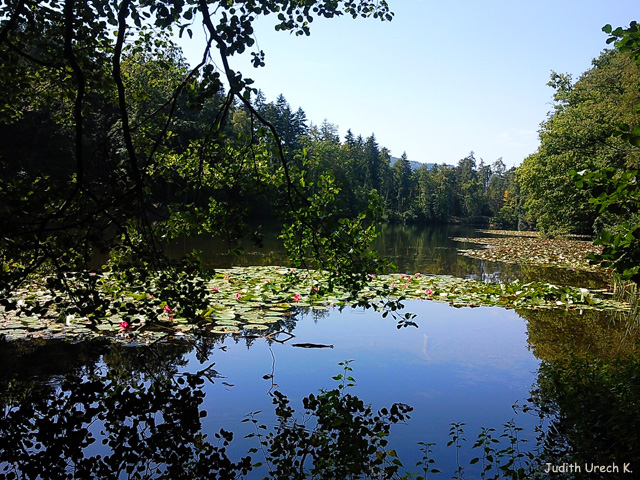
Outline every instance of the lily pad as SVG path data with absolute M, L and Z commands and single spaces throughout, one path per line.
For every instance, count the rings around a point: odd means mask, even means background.
M 217 320 L 216 319 L 215 324 L 219 326 L 236 326 L 242 323 L 241 321 L 237 320 L 224 319 L 222 320 Z
M 223 326 L 218 326 L 211 329 L 211 333 L 218 334 L 223 334 L 230 333 L 239 332 L 240 328 L 236 326 L 226 325 L 221 325 Z
M 243 328 L 250 330 L 261 331 L 269 329 L 268 325 L 262 324 L 250 323 L 243 325 Z
M 260 318 L 260 323 L 263 324 L 271 324 L 276 323 L 281 320 L 282 320 L 282 316 L 278 316 L 280 317 L 265 317 L 261 319 Z
M 229 312 L 217 313 L 214 315 L 212 315 L 212 318 L 217 321 L 220 320 L 232 320 L 236 319 L 236 313 L 232 311 L 227 311 Z

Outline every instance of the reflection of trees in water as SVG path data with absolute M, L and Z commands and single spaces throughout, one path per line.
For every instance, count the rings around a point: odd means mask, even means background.
M 640 350 L 640 324 L 630 321 L 629 313 L 619 312 L 587 310 L 542 310 L 534 310 L 524 309 L 517 311 L 519 315 L 527 321 L 529 345 L 536 357 L 545 361 L 554 361 L 571 355 L 583 358 L 591 356 L 602 359 L 612 359 L 624 354 L 637 354 Z
M 522 273 L 521 280 L 524 282 L 538 281 L 561 285 L 568 285 L 586 288 L 606 288 L 610 286 L 612 280 L 603 272 L 588 272 L 563 268 L 547 267 L 527 265 L 521 265 Z
M 400 272 L 413 273 L 417 272 L 437 274 L 451 274 L 457 276 L 461 267 L 463 271 L 474 271 L 476 262 L 457 256 L 456 245 L 450 238 L 464 234 L 472 235 L 473 230 L 467 227 L 449 226 L 432 226 L 428 228 L 412 226 L 386 225 L 381 228 L 381 235 L 375 242 L 374 246 L 382 256 L 394 262 Z
M 205 396 L 205 381 L 215 382 L 210 366 L 197 373 L 185 373 L 178 370 L 186 352 L 183 345 L 158 344 L 145 347 L 104 346 L 102 356 L 84 357 L 84 367 L 74 366 L 54 383 L 37 384 L 30 379 L 4 381 L 6 387 L 0 395 L 0 477 L 5 478 L 105 478 L 233 479 L 242 477 L 255 467 L 249 454 L 234 462 L 227 456 L 227 448 L 233 439 L 233 433 L 222 429 L 209 435 L 203 430 L 202 419 L 208 415 L 202 407 Z M 353 379 L 349 375 L 350 367 L 345 363 L 336 388 L 309 395 L 303 401 L 306 415 L 299 424 L 286 396 L 276 391 L 271 394 L 278 420 L 270 433 L 255 420 L 257 412 L 248 416 L 262 435 L 255 440 L 267 464 L 269 478 L 342 478 L 360 477 L 391 478 L 399 469 L 386 449 L 390 426 L 408 419 L 409 405 L 399 404 L 376 411 L 346 390 Z M 192 346 L 204 354 L 208 348 L 199 343 Z
M 578 463 L 583 470 L 574 478 L 604 478 L 608 479 L 631 478 L 632 474 L 624 473 L 624 463 L 637 475 L 640 467 L 640 362 L 635 356 L 623 356 L 612 360 L 570 357 L 549 362 L 542 362 L 536 388 L 532 391 L 533 404 L 540 414 L 549 420 L 548 427 L 539 440 L 541 463 L 557 465 Z M 587 473 L 584 466 L 589 464 L 602 465 L 618 465 L 619 471 L 611 473 Z M 572 478 L 564 473 L 557 478 Z
M 16 472 L 16 478 L 128 478 L 154 478 L 164 474 L 171 478 L 235 478 L 249 468 L 250 460 L 230 459 L 225 449 L 232 436 L 229 432 L 205 435 L 202 424 L 205 381 L 217 382 L 216 372 L 206 368 L 197 374 L 180 373 L 186 353 L 194 351 L 202 363 L 206 363 L 221 343 L 221 336 L 145 347 L 110 346 L 100 342 L 71 345 L 63 342 L 15 344 L 0 350 L 3 369 L 0 374 L 0 476 Z M 602 464 L 632 462 L 631 469 L 638 468 L 640 460 L 637 446 L 640 442 L 640 363 L 637 359 L 638 328 L 628 327 L 622 314 L 587 311 L 525 310 L 518 313 L 528 322 L 530 344 L 535 354 L 543 360 L 537 384 L 532 393 L 533 408 L 548 420 L 549 426 L 541 436 L 540 455 L 535 465 L 571 463 L 588 461 Z M 303 432 L 294 429 L 273 437 L 297 446 Z M 295 326 L 296 314 L 284 319 L 276 328 L 291 331 Z M 335 396 L 323 397 L 323 405 L 342 406 Z M 271 341 L 267 338 L 236 338 L 237 342 Z M 355 410 L 361 399 L 350 397 L 345 399 Z M 351 445 L 358 446 L 361 439 L 353 436 Z M 306 432 L 309 449 L 316 446 Z M 325 310 L 306 313 L 323 316 Z M 37 382 L 45 376 L 55 381 Z M 560 345 L 575 346 L 572 352 Z
M 76 343 L 71 343 L 60 340 L 31 340 L 29 341 L 0 342 L 0 387 L 0 391 L 4 390 L 11 380 L 23 381 L 32 378 L 44 378 L 72 373 L 80 372 L 84 366 L 93 364 L 99 360 L 101 355 L 108 350 L 108 343 L 99 340 Z
M 526 282 L 537 281 L 590 288 L 602 288 L 608 286 L 610 281 L 604 274 L 549 267 L 532 266 L 493 262 L 458 255 L 457 250 L 466 248 L 464 243 L 451 241 L 454 237 L 469 238 L 487 234 L 479 233 L 473 228 L 460 225 L 432 225 L 426 226 L 404 225 L 381 225 L 380 235 L 373 244 L 381 256 L 393 262 L 401 273 L 423 273 L 452 275 L 461 278 L 466 278 L 488 282 L 511 282 L 515 280 Z M 205 238 L 182 239 L 170 247 L 169 251 L 181 256 L 195 248 L 203 251 L 205 261 L 219 268 L 235 265 L 247 266 L 254 265 L 279 265 L 288 263 L 286 254 L 275 228 L 266 228 L 263 247 L 259 248 L 247 241 L 243 245 L 243 249 L 234 253 L 229 252 L 226 245 L 216 240 Z
M 466 248 L 464 243 L 451 241 L 453 237 L 469 238 L 481 235 L 472 228 L 454 225 L 425 227 L 389 225 L 382 227 L 381 234 L 375 246 L 383 256 L 394 262 L 400 272 L 411 273 L 415 272 L 452 275 L 457 277 L 490 282 L 512 282 L 516 280 L 527 282 L 537 281 L 563 285 L 569 285 L 590 288 L 600 288 L 607 287 L 611 280 L 603 273 L 585 272 L 561 268 L 534 266 L 488 261 L 459 255 L 456 250 Z
M 67 374 L 55 384 L 36 385 L 32 380 L 10 380 L 0 399 L 3 408 L 0 420 L 0 472 L 7 478 L 156 478 L 162 475 L 176 479 L 233 478 L 250 468 L 250 460 L 246 458 L 233 463 L 227 456 L 225 448 L 233 435 L 222 431 L 209 440 L 202 433 L 201 418 L 207 415 L 200 407 L 204 399 L 203 385 L 206 377 L 202 374 L 177 373 L 176 367 L 182 362 L 185 346 L 158 345 L 152 348 L 136 348 L 113 346 L 103 353 L 102 361 L 85 359 L 86 365 L 78 371 Z
M 536 310 L 523 310 L 518 312 L 527 322 L 530 348 L 541 361 L 537 384 L 532 392 L 532 403 L 535 410 L 550 423 L 540 438 L 541 463 L 557 465 L 578 463 L 583 469 L 575 478 L 631 478 L 622 473 L 624 463 L 631 463 L 631 470 L 640 470 L 640 366 L 638 351 L 640 328 L 627 313 L 619 312 Z M 601 475 L 584 472 L 585 463 L 600 465 L 618 464 L 620 475 L 606 473 Z M 571 478 L 566 474 L 559 474 L 558 478 Z

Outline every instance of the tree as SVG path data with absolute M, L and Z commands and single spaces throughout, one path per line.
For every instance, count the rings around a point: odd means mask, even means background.
M 300 137 L 302 135 L 307 135 L 309 131 L 309 127 L 307 123 L 307 119 L 306 114 L 300 106 L 292 117 L 292 126 L 294 130 L 296 138 Z
M 351 129 L 348 129 L 347 133 L 345 136 L 345 142 L 347 146 L 351 148 L 355 147 L 356 143 L 356 141 L 355 137 L 352 132 Z
M 478 174 L 474 153 L 470 152 L 468 156 L 460 160 L 455 169 L 457 203 L 455 213 L 461 216 L 476 216 L 482 214 L 482 203 L 483 184 Z
M 609 165 L 617 169 L 638 163 L 638 156 L 620 136 L 614 135 L 620 122 L 633 124 L 637 116 L 631 107 L 640 100 L 637 84 L 640 80 L 640 69 L 627 57 L 616 51 L 604 51 L 593 63 L 593 67 L 572 84 L 569 77 L 553 74 L 549 84 L 556 89 L 554 110 L 547 121 L 543 122 L 540 134 L 541 145 L 538 151 L 525 159 L 518 171 L 518 179 L 525 197 L 525 208 L 528 218 L 533 221 L 540 230 L 547 232 L 591 233 L 605 220 L 589 202 L 588 192 L 578 188 L 568 174 L 570 170 L 596 170 Z
M 412 173 L 411 166 L 408 160 L 406 152 L 403 152 L 402 156 L 394 164 L 392 168 L 393 172 L 395 192 L 396 192 L 395 207 L 396 210 L 399 214 L 403 214 L 408 208 L 411 201 L 410 195 L 412 190 Z
M 516 166 L 505 172 L 503 180 L 505 186 L 502 190 L 502 197 L 499 203 L 500 207 L 496 214 L 496 221 L 499 225 L 512 228 L 514 227 L 520 230 L 526 230 L 530 228 L 524 219 L 523 202 L 523 197 L 518 179 Z
M 627 144 L 627 154 L 622 164 L 608 165 L 589 171 L 571 172 L 577 188 L 585 188 L 591 196 L 589 202 L 599 207 L 598 212 L 602 218 L 604 227 L 600 229 L 594 243 L 603 246 L 602 254 L 590 256 L 593 261 L 610 268 L 623 280 L 631 280 L 637 285 L 640 281 L 640 188 L 638 184 L 638 174 L 640 166 L 640 122 L 637 115 L 640 110 L 640 102 L 631 107 L 626 103 L 627 114 L 612 134 Z M 615 43 L 616 50 L 621 56 L 630 60 L 636 71 L 640 70 L 640 29 L 634 20 L 627 29 L 618 28 L 613 30 L 610 25 L 603 26 L 603 31 L 611 35 L 606 43 Z M 637 80 L 633 87 L 637 91 Z M 632 97 L 638 102 L 640 97 Z M 628 115 L 635 111 L 635 116 Z
M 364 153 L 368 170 L 367 181 L 368 185 L 372 188 L 380 192 L 381 180 L 381 168 L 380 149 L 373 133 L 372 135 L 366 139 L 364 147 Z
M 321 141 L 327 141 L 333 143 L 337 145 L 340 143 L 340 138 L 338 132 L 338 126 L 331 123 L 325 118 L 316 133 L 316 138 Z
M 501 157 L 490 166 L 490 175 L 486 186 L 487 200 L 492 216 L 497 216 L 504 203 L 504 195 L 506 187 L 506 178 L 505 180 L 506 167 Z
M 454 205 L 456 178 L 456 174 L 455 169 L 442 165 L 433 168 L 434 190 L 431 197 L 432 218 L 437 222 L 447 223 L 454 212 Z

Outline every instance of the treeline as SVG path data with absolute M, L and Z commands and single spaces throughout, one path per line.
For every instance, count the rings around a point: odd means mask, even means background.
M 471 153 L 454 165 L 432 164 L 413 169 L 405 153 L 396 161 L 372 133 L 368 138 L 349 131 L 342 139 L 332 123 L 311 124 L 302 108 L 292 109 L 283 95 L 270 102 L 245 79 L 226 71 L 226 81 L 211 63 L 192 71 L 178 48 L 162 30 L 151 31 L 143 27 L 117 50 L 111 49 L 111 33 L 96 24 L 102 38 L 83 31 L 82 41 L 87 48 L 74 51 L 73 63 L 60 24 L 64 19 L 33 18 L 7 36 L 0 52 L 3 63 L 0 86 L 7 93 L 0 109 L 0 211 L 5 229 L 4 251 L 13 251 L 19 259 L 29 251 L 40 251 L 38 258 L 59 259 L 47 245 L 56 245 L 85 260 L 97 249 L 109 250 L 115 245 L 154 244 L 159 239 L 204 233 L 225 237 L 230 243 L 247 234 L 252 219 L 280 219 L 298 227 L 288 234 L 306 252 L 322 249 L 311 226 L 320 220 L 319 231 L 330 237 L 333 251 L 351 251 L 346 241 L 375 219 L 409 223 L 451 222 L 484 223 L 502 227 L 539 229 L 545 232 L 593 233 L 625 223 L 634 214 L 604 210 L 590 199 L 599 192 L 582 188 L 570 172 L 611 170 L 612 179 L 640 164 L 639 149 L 628 142 L 620 126 L 630 129 L 640 123 L 639 67 L 629 56 L 614 50 L 603 52 L 576 82 L 566 75 L 553 73 L 550 84 L 555 90 L 554 109 L 540 127 L 541 147 L 519 167 L 507 170 L 500 158 L 488 164 Z M 358 227 L 344 221 L 358 218 Z M 39 23 L 49 25 L 44 36 Z
M 251 98 L 253 109 L 228 95 L 214 69 L 207 69 L 188 84 L 183 83 L 190 70 L 179 48 L 166 36 L 156 33 L 125 47 L 120 67 L 124 80 L 130 139 L 121 131 L 122 114 L 105 69 L 88 80 L 83 106 L 81 150 L 77 143 L 77 123 L 71 113 L 75 85 L 68 79 L 54 88 L 41 79 L 43 68 L 15 54 L 0 82 L 16 95 L 2 107 L 0 127 L 0 155 L 4 179 L 20 178 L 27 184 L 38 181 L 57 194 L 69 186 L 70 177 L 88 189 L 98 189 L 102 205 L 91 205 L 97 211 L 112 211 L 113 218 L 128 217 L 127 210 L 139 201 L 114 187 L 133 193 L 143 178 L 152 220 L 168 219 L 166 235 L 214 233 L 233 243 L 254 219 L 275 218 L 287 203 L 285 189 L 292 186 L 282 177 L 284 172 L 310 196 L 330 179 L 334 190 L 330 209 L 334 215 L 354 218 L 368 208 L 375 197 L 385 221 L 411 223 L 490 222 L 503 226 L 517 226 L 518 219 L 513 169 L 507 171 L 501 158 L 490 165 L 476 159 L 472 152 L 455 165 L 431 164 L 412 169 L 405 153 L 394 162 L 388 149 L 378 143 L 374 134 L 366 138 L 349 131 L 341 140 L 336 126 L 325 120 L 321 125 L 311 124 L 302 108 L 292 109 L 283 94 L 270 103 L 259 90 Z M 6 188 L 3 203 L 19 212 L 25 210 Z M 47 203 L 37 198 L 43 191 L 30 191 L 29 208 Z M 29 84 L 30 95 L 17 90 L 16 77 Z M 281 153 L 287 161 L 287 173 L 283 171 Z M 85 203 L 83 216 L 91 216 Z M 70 161 L 75 156 L 84 162 Z
M 408 223 L 445 223 L 452 222 L 493 223 L 500 226 L 518 227 L 518 195 L 514 168 L 507 170 L 501 158 L 489 165 L 477 160 L 472 152 L 455 165 L 439 164 L 423 164 L 417 168 L 412 167 L 405 152 L 399 159 L 392 158 L 388 149 L 380 145 L 373 134 L 366 138 L 355 134 L 349 129 L 344 137 L 340 138 L 337 126 L 325 120 L 321 125 L 309 123 L 303 108 L 292 109 L 282 93 L 274 102 L 267 102 L 263 94 L 259 91 L 254 106 L 278 131 L 290 162 L 302 170 L 307 185 L 317 182 L 322 175 L 330 174 L 339 190 L 333 207 L 343 215 L 354 216 L 368 207 L 371 192 L 375 192 L 381 203 L 386 221 Z M 233 126 L 247 125 L 248 112 L 240 108 L 234 114 Z
M 394 162 L 388 150 L 378 144 L 373 134 L 367 138 L 355 136 L 350 129 L 343 139 L 339 139 L 337 127 L 326 121 L 320 126 L 309 125 L 302 108 L 293 113 L 283 95 L 270 104 L 259 94 L 256 106 L 281 132 L 291 158 L 304 159 L 304 175 L 311 183 L 324 173 L 331 173 L 340 189 L 335 207 L 345 214 L 354 215 L 366 207 L 371 190 L 377 192 L 387 221 L 410 223 L 455 222 L 491 224 L 498 227 L 539 230 L 548 235 L 567 233 L 596 235 L 605 230 L 614 233 L 639 222 L 636 198 L 619 194 L 615 201 L 611 195 L 618 188 L 626 191 L 618 182 L 640 168 L 640 143 L 636 126 L 640 124 L 640 65 L 621 49 L 604 50 L 592 63 L 592 67 L 574 81 L 569 75 L 552 72 L 548 85 L 554 89 L 553 109 L 541 124 L 539 149 L 526 158 L 519 167 L 507 170 L 501 158 L 490 164 L 477 160 L 472 152 L 455 165 L 431 164 L 412 169 L 406 154 Z M 592 175 L 581 182 L 572 172 Z
M 232 239 L 243 234 L 246 224 L 253 218 L 275 217 L 283 202 L 282 164 L 278 153 L 283 154 L 293 175 L 311 192 L 329 177 L 336 191 L 331 208 L 336 215 L 354 217 L 366 209 L 375 193 L 386 221 L 409 223 L 483 223 L 506 228 L 537 229 L 547 233 L 593 233 L 622 219 L 600 214 L 588 191 L 578 186 L 569 171 L 594 171 L 611 166 L 619 172 L 639 166 L 640 152 L 619 135 L 620 124 L 637 125 L 640 119 L 633 106 L 640 102 L 640 69 L 633 60 L 615 50 L 604 51 L 593 63 L 593 67 L 574 82 L 569 75 L 553 73 L 549 85 L 555 89 L 553 110 L 541 125 L 539 150 L 525 159 L 521 166 L 507 170 L 501 158 L 489 164 L 471 153 L 455 165 L 433 164 L 412 168 L 406 154 L 393 160 L 388 149 L 380 145 L 373 133 L 366 138 L 349 130 L 342 139 L 333 123 L 311 124 L 302 108 L 292 109 L 283 94 L 270 103 L 259 90 L 252 98 L 253 112 L 239 101 L 230 101 L 214 72 L 205 70 L 203 77 L 180 90 L 170 113 L 167 102 L 190 70 L 180 51 L 168 38 L 153 37 L 151 45 L 141 40 L 126 50 L 121 68 L 126 77 L 127 95 L 136 101 L 129 103 L 129 123 L 134 127 L 133 148 L 155 158 L 146 165 L 141 161 L 140 173 L 154 180 L 148 185 L 157 218 L 173 216 L 172 228 L 190 227 L 191 234 L 205 228 Z M 114 129 L 121 121 L 115 98 L 105 89 L 94 89 L 85 100 L 83 148 L 94 157 L 80 170 L 68 158 L 74 147 L 75 127 L 64 99 L 68 96 L 64 82 L 54 89 L 34 81 L 31 87 L 38 95 L 17 95 L 3 106 L 0 128 L 0 153 L 4 178 L 18 177 L 30 182 L 45 175 L 50 192 L 71 175 L 83 175 L 82 181 L 109 188 L 114 184 L 133 181 L 136 173 L 122 161 L 126 157 L 127 139 Z M 9 91 L 16 88 L 14 80 L 22 75 L 37 79 L 39 67 L 20 68 L 24 61 L 18 58 L 0 79 Z M 203 226 L 204 210 L 217 212 L 215 225 Z M 255 113 L 275 128 L 273 133 L 256 119 Z M 194 179 L 200 188 L 190 191 L 183 187 Z M 6 197 L 5 208 L 16 200 Z M 255 146 L 259 142 L 267 147 L 258 151 Z M 226 120 L 216 121 L 222 110 Z M 199 172 L 196 179 L 188 172 Z

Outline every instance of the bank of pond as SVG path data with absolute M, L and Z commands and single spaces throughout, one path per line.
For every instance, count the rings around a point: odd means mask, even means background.
M 442 251 L 460 265 L 475 265 L 466 276 L 449 276 L 421 261 L 417 268 L 383 275 L 373 274 L 359 296 L 328 287 L 321 272 L 271 266 L 226 266 L 203 278 L 175 278 L 189 292 L 204 291 L 193 315 L 187 314 L 170 298 L 159 298 L 139 288 L 124 288 L 106 273 L 68 275 L 68 283 L 90 281 L 111 295 L 110 304 L 119 307 L 95 318 L 62 312 L 63 295 L 36 283 L 16 293 L 2 316 L 1 366 L 0 473 L 7 478 L 631 478 L 625 470 L 640 471 L 640 382 L 637 346 L 640 330 L 635 310 L 611 294 L 599 273 L 584 272 L 592 283 L 577 283 L 575 257 L 568 256 L 571 282 L 556 283 L 524 276 L 504 259 L 494 263 L 475 254 L 469 232 L 448 232 L 447 245 L 424 245 L 420 253 Z M 519 278 L 492 282 L 501 271 Z M 547 265 L 531 266 L 541 273 L 555 269 Z M 402 264 L 416 261 L 405 253 Z

